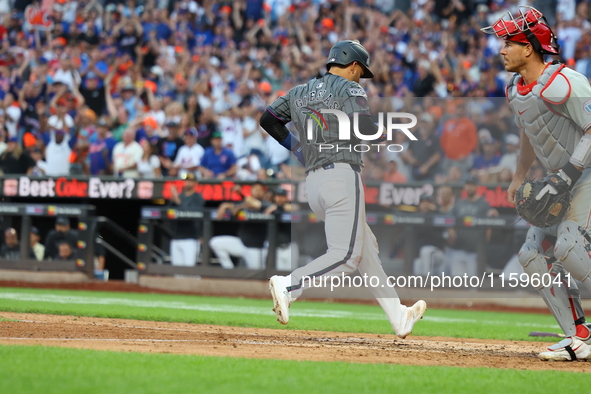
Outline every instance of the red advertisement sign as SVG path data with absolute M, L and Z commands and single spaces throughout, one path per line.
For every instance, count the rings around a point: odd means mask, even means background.
M 77 179 L 65 177 L 32 179 L 26 176 L 21 176 L 17 178 L 0 178 L 0 195 L 7 197 L 72 198 L 111 199 L 140 199 L 144 200 L 161 199 L 169 200 L 172 196 L 171 190 L 174 186 L 180 194 L 184 184 L 184 180 L 142 180 L 115 178 L 102 178 L 96 177 Z M 372 183 L 364 186 L 366 205 L 378 204 L 384 206 L 395 206 L 402 205 L 417 206 L 422 195 L 435 195 L 437 186 L 428 183 L 422 184 L 411 184 Z M 196 190 L 207 201 L 241 201 L 242 197 L 231 189 L 237 184 L 233 181 L 223 181 L 214 183 L 197 183 Z M 477 191 L 493 208 L 512 208 L 507 199 L 507 190 L 500 186 L 493 187 L 479 186 Z M 287 190 L 289 198 L 294 201 L 303 204 L 307 203 L 307 198 L 304 181 L 296 183 L 268 184 L 269 188 L 274 189 L 280 187 Z M 251 184 L 241 184 L 243 195 L 250 196 Z M 465 192 L 456 187 L 457 194 L 461 199 L 466 197 Z

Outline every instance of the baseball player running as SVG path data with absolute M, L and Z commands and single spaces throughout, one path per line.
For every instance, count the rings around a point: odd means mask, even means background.
M 508 12 L 496 22 L 481 31 L 505 39 L 505 44 L 500 53 L 503 57 L 506 70 L 515 73 L 508 83 L 506 95 L 521 131 L 521 144 L 516 174 L 508 190 L 509 201 L 516 204 L 518 213 L 532 224 L 518 258 L 529 278 L 540 277 L 549 272 L 556 280 L 550 285 L 541 282 L 537 289 L 567 337 L 538 355 L 541 360 L 572 361 L 579 359 L 591 359 L 591 333 L 585 319 L 578 290 L 573 280 L 569 281 L 564 270 L 591 290 L 591 262 L 585 230 L 590 228 L 591 214 L 591 87 L 586 77 L 557 62 L 544 63 L 544 54 L 559 54 L 557 40 L 542 14 L 532 7 L 519 6 L 520 14 L 516 18 Z M 536 156 L 548 171 L 548 176 L 540 181 L 522 183 Z
M 362 163 L 361 154 L 350 148 L 361 141 L 353 136 L 351 140 L 339 140 L 339 123 L 336 116 L 326 113 L 322 116 L 321 109 L 337 109 L 347 114 L 351 120 L 358 113 L 358 129 L 369 135 L 381 135 L 370 117 L 366 93 L 358 83 L 360 78 L 373 78 L 369 67 L 369 53 L 358 41 L 340 41 L 331 49 L 327 64 L 328 74 L 295 87 L 268 107 L 260 121 L 261 126 L 283 146 L 292 151 L 306 168 L 306 186 L 309 204 L 314 213 L 325 222 L 325 231 L 328 248 L 327 252 L 303 267 L 297 269 L 289 276 L 273 276 L 270 280 L 270 288 L 278 321 L 282 324 L 289 324 L 289 305 L 299 297 L 310 281 L 303 282 L 302 277 L 314 278 L 352 273 L 357 270 L 362 274 L 379 278 L 380 285 L 370 289 L 384 310 L 395 332 L 402 339 L 410 334 L 414 325 L 423 316 L 427 304 L 422 300 L 409 307 L 402 305 L 394 288 L 387 285 L 387 278 L 378 256 L 378 247 L 376 239 L 366 222 L 364 195 L 360 174 Z M 307 121 L 313 114 L 317 121 L 314 135 L 309 140 L 306 131 Z M 303 143 L 284 126 L 290 121 L 294 123 Z

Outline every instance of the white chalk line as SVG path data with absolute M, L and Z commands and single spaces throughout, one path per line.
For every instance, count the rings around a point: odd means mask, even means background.
M 205 312 L 258 315 L 265 316 L 271 316 L 275 314 L 267 307 L 241 306 L 226 304 L 211 304 L 203 303 L 197 304 L 175 301 L 154 301 L 134 300 L 122 298 L 106 297 L 99 298 L 84 296 L 75 296 L 51 294 L 22 293 L 6 292 L 0 291 L 0 299 L 19 301 L 55 303 L 60 304 L 107 305 L 115 305 L 142 308 L 156 308 L 190 310 Z M 386 320 L 384 313 L 359 312 L 328 310 L 300 309 L 296 307 L 290 310 L 291 316 L 298 317 L 333 318 L 344 318 L 354 320 Z M 558 329 L 559 325 L 530 323 L 522 322 L 440 317 L 427 315 L 422 320 L 438 323 L 459 323 L 493 325 L 508 325 L 535 328 L 545 328 Z

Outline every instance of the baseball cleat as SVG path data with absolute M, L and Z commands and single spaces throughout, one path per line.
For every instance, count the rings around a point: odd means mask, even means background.
M 291 303 L 291 298 L 289 293 L 286 288 L 291 285 L 289 277 L 275 275 L 270 278 L 269 288 L 273 298 L 273 302 L 274 306 L 273 311 L 276 313 L 277 319 L 282 325 L 287 325 L 289 321 L 289 307 Z
M 589 345 L 575 337 L 569 337 L 549 347 L 547 351 L 543 352 L 538 355 L 539 359 L 543 361 L 564 361 L 587 360 L 591 360 L 591 345 Z
M 404 313 L 403 320 L 401 326 L 401 331 L 396 335 L 402 339 L 403 339 L 412 333 L 412 330 L 416 322 L 423 318 L 423 316 L 427 308 L 426 302 L 422 300 L 418 300 L 412 307 L 405 307 L 406 309 Z

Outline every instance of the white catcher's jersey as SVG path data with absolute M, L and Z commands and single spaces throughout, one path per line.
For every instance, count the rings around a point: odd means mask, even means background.
M 521 77 L 517 73 L 512 77 L 507 87 L 507 98 L 515 115 L 517 125 L 524 129 L 538 158 L 543 166 L 549 171 L 557 171 L 567 163 L 572 155 L 585 130 L 591 127 L 591 86 L 585 76 L 560 64 L 550 63 L 533 86 L 523 86 Z

